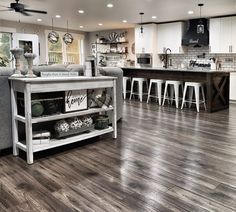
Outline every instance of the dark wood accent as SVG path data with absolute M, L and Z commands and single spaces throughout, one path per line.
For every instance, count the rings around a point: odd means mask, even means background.
M 125 101 L 123 109 L 123 119 L 118 125 L 118 139 L 114 140 L 108 135 L 86 145 L 71 149 L 67 145 L 65 151 L 55 151 L 54 155 L 48 154 L 38 158 L 33 165 L 29 166 L 19 157 L 15 157 L 11 155 L 0 157 L 0 211 L 60 211 L 94 211 L 99 212 L 110 211 L 127 211 L 154 212 L 161 211 L 165 212 L 174 211 L 184 212 L 188 211 L 192 212 L 199 211 L 230 212 L 236 211 L 236 144 L 235 140 L 236 126 L 236 104 L 231 104 L 229 110 L 224 110 L 213 114 L 209 113 L 196 113 L 195 109 L 177 110 L 173 107 L 160 107 L 155 103 L 146 104 L 135 101 Z
M 229 106 L 229 93 L 230 73 L 225 71 L 221 72 L 213 72 L 209 71 L 209 72 L 192 71 L 168 70 L 150 69 L 146 69 L 142 68 L 143 69 L 122 68 L 124 72 L 124 76 L 131 77 L 141 77 L 149 79 L 158 79 L 173 80 L 177 80 L 185 82 L 189 81 L 190 82 L 201 82 L 205 83 L 206 87 L 206 91 L 207 111 L 210 112 L 215 112 L 223 109 L 227 109 Z

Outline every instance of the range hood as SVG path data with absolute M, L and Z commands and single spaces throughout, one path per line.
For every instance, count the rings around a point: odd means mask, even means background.
M 208 24 L 208 20 L 206 19 L 201 19 L 201 21 L 204 26 L 204 33 L 202 34 L 198 34 L 197 31 L 197 26 L 199 22 L 200 19 L 191 19 L 193 20 L 189 20 L 188 23 L 187 31 L 184 35 L 182 39 L 182 44 L 183 46 L 187 46 L 192 45 L 196 47 L 203 46 L 208 46 L 209 44 L 209 37 Z

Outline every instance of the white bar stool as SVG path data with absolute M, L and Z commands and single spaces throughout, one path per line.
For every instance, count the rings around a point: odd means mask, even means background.
M 174 99 L 176 103 L 176 108 L 178 108 L 179 104 L 179 99 L 180 101 L 179 94 L 179 87 L 181 86 L 183 92 L 183 82 L 181 81 L 173 81 L 167 80 L 165 84 L 165 88 L 164 95 L 163 104 L 161 105 L 164 105 L 166 99 L 171 100 L 171 104 Z M 170 88 L 170 99 L 168 96 L 168 86 L 172 86 Z
M 126 94 L 131 92 L 129 91 L 127 91 L 127 84 L 129 80 L 131 83 L 131 78 L 129 77 L 123 77 L 123 98 L 126 99 Z
M 185 102 L 189 102 L 189 108 L 191 108 L 192 103 L 196 104 L 197 112 L 199 112 L 200 107 L 200 103 L 203 103 L 204 105 L 205 111 L 206 109 L 205 96 L 204 89 L 204 85 L 203 83 L 193 82 L 185 82 L 185 85 L 184 89 L 182 105 L 181 109 L 183 109 Z M 186 95 L 188 87 L 189 87 L 189 101 L 186 101 Z M 193 89 L 195 92 L 195 101 L 191 100 L 193 99 Z M 203 100 L 200 100 L 200 91 L 201 89 L 202 99 Z
M 150 83 L 148 91 L 148 95 L 147 102 L 148 104 L 149 102 L 150 97 L 153 97 L 158 99 L 159 105 L 163 104 L 162 103 L 162 86 L 165 82 L 164 80 L 156 79 L 150 79 Z M 155 84 L 156 88 L 155 86 L 155 95 L 151 95 L 151 92 L 152 84 Z
M 144 94 L 143 91 L 143 84 L 145 81 L 147 88 L 148 91 L 148 83 L 147 79 L 143 78 L 132 78 L 131 84 L 131 88 L 130 99 L 130 101 L 133 95 L 137 95 L 139 96 L 140 102 L 142 102 L 142 98 Z M 138 84 L 138 93 L 133 92 L 134 87 L 134 83 L 137 82 Z

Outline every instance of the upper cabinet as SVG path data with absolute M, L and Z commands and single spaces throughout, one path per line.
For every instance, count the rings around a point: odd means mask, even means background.
M 144 53 L 155 54 L 157 53 L 157 48 L 156 50 L 157 42 L 157 25 L 155 24 L 146 24 L 148 25 L 143 25 L 143 33 L 141 33 L 140 26 L 137 26 L 135 29 L 135 50 L 136 54 Z
M 226 17 L 224 18 L 220 18 L 210 19 L 210 52 L 213 53 L 236 53 L 236 17 Z
M 179 54 L 184 53 L 182 48 L 181 41 L 182 43 L 182 38 L 184 31 L 184 23 L 182 22 L 173 22 L 175 23 L 159 24 L 157 27 L 157 46 L 158 54 L 163 54 L 167 48 L 170 48 L 172 54 Z

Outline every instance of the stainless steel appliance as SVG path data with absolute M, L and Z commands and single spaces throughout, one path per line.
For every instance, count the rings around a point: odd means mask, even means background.
M 152 55 L 150 54 L 139 54 L 135 55 L 137 56 L 137 64 L 141 66 L 142 67 L 152 67 Z

